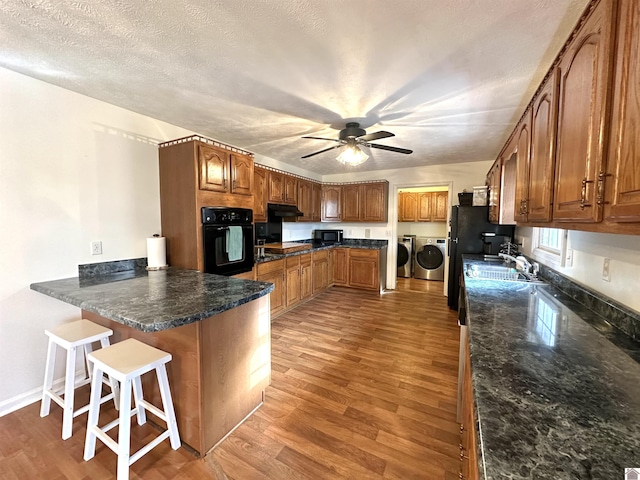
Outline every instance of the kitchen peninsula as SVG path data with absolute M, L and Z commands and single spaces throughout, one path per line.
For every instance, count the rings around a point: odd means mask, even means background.
M 202 273 L 197 271 L 172 268 L 147 272 L 140 261 L 119 272 L 125 262 L 110 262 L 114 269 L 100 270 L 94 275 L 83 275 L 82 266 L 79 277 L 31 284 L 31 289 L 81 308 L 83 317 L 113 329 L 112 344 L 127 338 L 134 338 L 172 354 L 172 361 L 167 365 L 181 440 L 199 455 L 203 455 L 217 444 L 260 405 L 271 376 L 269 294 L 274 288 L 271 284 Z M 152 402 L 159 404 L 159 393 L 153 378 L 143 379 L 144 387 Z

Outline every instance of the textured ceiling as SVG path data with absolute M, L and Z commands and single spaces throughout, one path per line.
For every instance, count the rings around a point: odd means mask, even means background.
M 0 0 L 0 66 L 191 130 L 201 134 L 321 174 L 486 160 L 495 158 L 533 92 L 589 0 L 184 0 Z M 368 162 L 348 169 L 335 161 L 336 149 L 304 160 L 301 156 L 333 145 L 329 142 L 299 138 L 304 135 L 336 138 L 347 120 L 358 120 L 368 133 L 387 129 L 397 136 L 375 142 L 415 150 L 411 156 L 371 149 Z

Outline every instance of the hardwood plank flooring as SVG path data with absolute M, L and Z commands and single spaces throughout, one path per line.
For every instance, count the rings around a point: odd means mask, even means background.
M 411 279 L 398 279 L 397 289 L 380 296 L 344 288 L 333 288 L 299 307 L 280 316 L 272 321 L 272 384 L 267 388 L 265 403 L 218 447 L 203 459 L 197 459 L 184 449 L 173 451 L 166 441 L 131 467 L 131 479 L 166 479 L 170 478 L 232 480 L 257 479 L 402 479 L 453 480 L 459 473 L 459 425 L 456 421 L 458 330 L 455 316 L 447 307 L 442 291 L 443 283 Z M 88 463 L 82 460 L 85 430 L 86 414 L 74 419 L 74 435 L 68 441 L 61 441 L 61 409 L 53 404 L 49 417 L 39 418 L 39 402 L 0 418 L 0 479 L 50 478 L 55 479 L 115 479 L 116 456 L 99 442 L 95 458 Z M 150 425 L 139 427 L 133 423 L 134 449 L 158 432 Z M 78 402 L 85 400 L 89 390 L 78 391 Z M 116 413 L 111 409 L 101 419 L 101 424 Z

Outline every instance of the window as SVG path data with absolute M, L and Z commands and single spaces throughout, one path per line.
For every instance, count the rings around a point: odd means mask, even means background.
M 536 227 L 533 229 L 532 246 L 532 257 L 551 267 L 560 267 L 564 266 L 566 248 L 567 230 L 548 228 L 540 228 Z

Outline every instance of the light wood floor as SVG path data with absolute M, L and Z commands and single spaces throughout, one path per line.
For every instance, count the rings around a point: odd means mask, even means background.
M 173 452 L 166 441 L 131 467 L 132 479 L 324 479 L 458 479 L 459 465 L 459 426 L 456 422 L 456 404 L 458 353 L 458 329 L 455 315 L 448 310 L 442 291 L 443 283 L 411 279 L 398 279 L 398 289 L 380 296 L 343 288 L 334 288 L 272 321 L 272 385 L 267 389 L 265 404 L 204 460 L 195 459 L 183 448 Z M 0 478 L 94 479 L 113 478 L 116 467 L 115 455 L 98 441 L 97 456 L 89 462 L 82 461 L 86 415 L 75 418 L 73 438 L 61 441 L 61 409 L 54 405 L 49 416 L 41 420 L 37 403 L 0 418 Z M 157 434 L 152 426 L 139 427 L 134 423 L 132 434 L 138 444 Z

